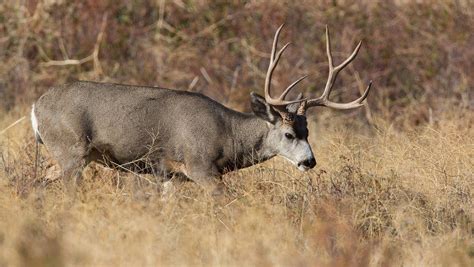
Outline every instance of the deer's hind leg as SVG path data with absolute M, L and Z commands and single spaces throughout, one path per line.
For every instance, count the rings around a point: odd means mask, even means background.
M 62 170 L 62 175 L 63 183 L 67 191 L 71 192 L 75 191 L 77 185 L 81 183 L 82 177 L 82 172 L 85 167 L 90 161 L 88 155 L 88 148 L 86 142 L 78 142 L 71 145 L 65 145 L 55 146 L 52 148 L 50 150 L 54 157 L 58 162 Z

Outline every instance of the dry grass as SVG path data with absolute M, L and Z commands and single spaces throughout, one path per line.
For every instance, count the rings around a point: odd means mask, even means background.
M 473 207 L 474 121 L 472 94 L 474 66 L 474 7 L 472 1 L 318 1 L 314 0 L 294 1 L 146 1 L 107 0 L 67 1 L 60 0 L 26 1 L 7 0 L 0 3 L 0 167 L 0 266 L 117 266 L 163 265 L 264 266 L 472 266 L 474 262 L 474 211 Z M 303 174 L 278 157 L 263 164 L 226 175 L 226 196 L 214 201 L 193 183 L 182 183 L 168 200 L 162 199 L 160 181 L 157 177 L 135 175 L 95 165 L 86 169 L 84 182 L 74 199 L 66 194 L 58 177 L 58 168 L 42 147 L 38 175 L 34 178 L 34 144 L 27 118 L 5 131 L 8 126 L 29 113 L 29 105 L 51 85 L 79 79 L 162 86 L 200 91 L 234 108 L 248 111 L 248 92 L 262 90 L 270 42 L 276 27 L 284 21 L 288 24 L 281 38 L 295 43 L 281 63 L 275 85 L 280 86 L 304 74 L 312 74 L 301 88 L 315 96 L 324 84 L 327 68 L 324 47 L 324 24 L 331 26 L 336 62 L 344 57 L 359 39 L 364 39 L 364 45 L 353 67 L 341 74 L 333 100 L 351 100 L 368 79 L 374 80 L 374 90 L 370 96 L 368 109 L 347 113 L 328 112 L 317 109 L 310 116 L 310 140 L 318 160 L 318 167 Z
M 379 130 L 347 130 L 341 126 L 318 130 L 312 125 L 312 140 L 319 162 L 317 169 L 302 174 L 280 158 L 264 164 L 224 176 L 228 191 L 224 198 L 216 201 L 205 195 L 201 189 L 192 183 L 180 184 L 173 196 L 166 200 L 161 199 L 159 181 L 149 176 L 143 178 L 94 165 L 85 170 L 86 178 L 74 200 L 65 194 L 60 182 L 47 180 L 52 177 L 47 155 L 43 149 L 38 180 L 32 180 L 34 149 L 28 125 L 21 125 L 10 131 L 4 139 L 0 196 L 0 265 L 134 265 L 232 265 L 334 266 L 441 265 L 472 266 L 474 249 L 472 192 L 474 185 L 472 170 L 474 164 L 473 115 L 442 117 L 437 125 L 421 127 L 415 130 L 399 132 L 379 121 Z M 343 125 L 337 118 L 333 125 Z

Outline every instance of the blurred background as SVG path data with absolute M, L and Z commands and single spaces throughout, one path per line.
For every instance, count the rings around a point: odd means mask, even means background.
M 371 79 L 375 82 L 364 117 L 371 121 L 372 113 L 399 126 L 414 126 L 435 121 L 438 115 L 455 106 L 472 112 L 472 90 L 474 75 L 474 3 L 470 1 L 370 1 L 358 0 L 336 1 L 231 1 L 135 0 L 72 1 L 62 0 L 4 0 L 0 5 L 0 107 L 2 114 L 18 107 L 28 106 L 51 86 L 77 80 L 84 80 L 158 86 L 201 92 L 227 105 L 242 111 L 249 111 L 248 94 L 252 91 L 262 92 L 273 36 L 279 24 L 286 23 L 280 39 L 280 47 L 287 42 L 294 43 L 285 53 L 274 77 L 276 90 L 281 90 L 298 77 L 306 74 L 310 75 L 297 90 L 312 96 L 320 94 L 327 78 L 327 61 L 325 47 L 324 26 L 328 25 L 331 32 L 333 53 L 337 64 L 346 58 L 360 39 L 364 42 L 357 58 L 339 77 L 332 95 L 332 100 L 345 101 L 356 98 Z

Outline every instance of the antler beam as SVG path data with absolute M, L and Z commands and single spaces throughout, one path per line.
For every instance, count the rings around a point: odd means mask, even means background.
M 303 76 L 288 86 L 278 98 L 273 98 L 270 93 L 271 89 L 271 81 L 273 73 L 279 61 L 281 56 L 286 49 L 291 43 L 286 44 L 276 53 L 278 40 L 280 32 L 284 25 L 283 23 L 278 29 L 275 34 L 271 52 L 270 61 L 265 81 L 265 88 L 264 86 L 265 94 L 265 99 L 267 103 L 273 106 L 278 107 L 284 107 L 290 104 L 297 103 L 307 100 L 305 99 L 301 99 L 290 101 L 286 101 L 285 98 L 292 88 L 293 88 L 307 76 Z

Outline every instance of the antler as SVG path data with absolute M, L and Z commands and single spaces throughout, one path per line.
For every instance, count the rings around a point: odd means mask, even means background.
M 290 44 L 290 43 L 285 44 L 278 52 L 276 52 L 278 40 L 280 32 L 284 25 L 283 23 L 278 29 L 275 34 L 271 54 L 270 61 L 265 81 L 265 88 L 264 86 L 265 94 L 265 99 L 267 103 L 275 107 L 280 108 L 285 107 L 290 104 L 297 103 L 307 100 L 305 99 L 301 99 L 290 101 L 284 100 L 287 95 L 290 91 L 295 86 L 307 76 L 303 76 L 288 86 L 278 98 L 272 98 L 270 94 L 271 85 L 271 81 L 273 73 L 279 61 L 281 56 L 286 49 Z
M 368 95 L 372 85 L 372 81 L 369 82 L 369 84 L 364 92 L 361 97 L 351 102 L 347 103 L 338 103 L 330 101 L 328 98 L 332 90 L 332 88 L 339 72 L 349 64 L 357 55 L 361 46 L 362 42 L 358 44 L 350 56 L 343 62 L 340 65 L 336 66 L 333 65 L 333 60 L 331 52 L 329 32 L 327 25 L 326 26 L 326 47 L 329 64 L 329 70 L 328 79 L 324 90 L 322 95 L 318 98 L 309 100 L 305 103 L 303 103 L 301 108 L 299 112 L 305 112 L 307 108 L 315 106 L 324 106 L 336 109 L 343 109 L 341 110 L 356 108 L 363 106 L 363 102 Z

